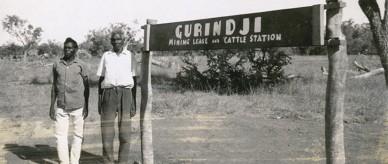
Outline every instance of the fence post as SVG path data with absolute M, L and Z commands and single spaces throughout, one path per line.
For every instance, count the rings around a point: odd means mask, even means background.
M 326 164 L 345 164 L 344 131 L 343 121 L 346 79 L 346 74 L 348 67 L 348 62 L 346 46 L 346 41 L 341 30 L 343 6 L 345 8 L 345 3 L 340 0 L 326 0 L 327 5 L 326 6 L 326 40 L 329 63 L 329 73 L 327 82 L 326 97 L 325 120 L 325 134 L 326 156 Z
M 142 164 L 154 164 L 153 147 L 152 126 L 152 96 L 151 73 L 151 67 L 152 53 L 149 49 L 149 45 L 150 25 L 156 23 L 156 20 L 147 19 L 147 25 L 143 26 L 144 32 L 144 48 L 142 57 L 141 70 L 141 96 L 140 119 L 141 143 L 141 148 Z

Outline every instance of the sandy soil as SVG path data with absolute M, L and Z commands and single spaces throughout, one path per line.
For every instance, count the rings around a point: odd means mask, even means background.
M 302 163 L 311 164 L 325 163 L 324 145 L 324 120 L 313 119 L 311 120 L 257 115 L 225 114 L 210 113 L 203 114 L 169 117 L 153 117 L 153 135 L 155 163 L 175 164 L 192 163 L 239 163 L 254 164 L 258 163 L 273 164 L 298 164 Z M 52 121 L 41 119 L 22 120 L 1 118 L 0 131 L 2 149 L 0 149 L 0 158 L 1 163 L 21 164 L 26 163 L 57 163 Z M 381 153 L 378 148 L 386 145 L 381 145 L 381 124 L 377 123 L 366 124 L 352 123 L 345 123 L 345 135 L 347 163 L 365 163 L 370 164 L 381 163 Z M 99 121 L 87 121 L 85 128 L 85 139 L 82 152 L 81 163 L 101 163 L 101 144 Z M 133 119 L 132 156 L 134 160 L 140 160 L 140 142 L 137 116 Z M 115 142 L 116 148 L 119 143 Z

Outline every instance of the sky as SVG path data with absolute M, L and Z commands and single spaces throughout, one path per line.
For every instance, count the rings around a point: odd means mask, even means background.
M 156 19 L 158 23 L 165 23 L 216 17 L 268 11 L 275 10 L 308 6 L 319 4 L 325 4 L 325 0 L 0 0 L 0 19 L 3 20 L 6 15 L 16 15 L 32 24 L 43 28 L 42 38 L 42 42 L 46 42 L 50 40 L 61 42 L 67 37 L 72 37 L 79 42 L 85 41 L 85 37 L 90 30 L 106 27 L 113 23 L 117 23 L 122 22 L 130 25 L 133 29 L 141 31 L 140 27 L 145 24 L 146 19 Z M 344 9 L 343 20 L 353 19 L 357 23 L 366 23 L 367 19 L 362 12 L 356 0 L 344 0 L 347 5 Z M 0 33 L 0 45 L 15 41 L 12 36 L 8 35 L 1 26 Z M 385 0 L 377 0 L 381 8 Z M 141 32 L 137 36 L 139 37 L 143 36 Z

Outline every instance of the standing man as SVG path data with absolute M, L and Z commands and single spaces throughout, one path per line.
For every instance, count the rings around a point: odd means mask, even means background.
M 99 104 L 98 111 L 101 117 L 101 128 L 103 148 L 103 157 L 104 163 L 110 164 L 114 164 L 114 149 L 113 144 L 115 133 L 115 127 L 114 129 L 116 115 L 118 119 L 119 151 L 118 158 L 119 163 L 129 163 L 130 140 L 131 126 L 131 117 L 135 116 L 136 110 L 134 106 L 132 93 L 131 90 L 134 86 L 133 74 L 135 70 L 135 59 L 132 58 L 130 51 L 124 49 L 124 31 L 116 30 L 111 33 L 111 43 L 113 47 L 113 51 L 108 51 L 103 54 L 96 74 L 99 76 Z
M 75 57 L 78 49 L 78 45 L 76 41 L 71 38 L 67 38 L 64 43 L 64 57 L 57 62 L 54 63 L 53 68 L 53 82 L 51 95 L 50 118 L 55 121 L 55 135 L 57 142 L 57 150 L 60 164 L 78 164 L 80 158 L 82 141 L 83 141 L 84 120 L 88 115 L 89 84 L 88 81 L 87 70 L 85 64 Z M 70 154 L 70 161 L 69 158 L 68 137 L 69 121 L 72 117 L 73 131 L 73 139 Z M 54 107 L 55 102 L 57 102 L 57 108 Z

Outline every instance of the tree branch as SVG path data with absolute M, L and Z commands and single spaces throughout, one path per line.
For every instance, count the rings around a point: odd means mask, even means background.
M 384 20 L 383 20 L 386 27 L 388 24 L 388 0 L 385 1 L 384 10 L 385 10 L 384 13 Z
M 353 79 L 360 79 L 369 78 L 369 77 L 381 74 L 385 73 L 384 72 L 384 68 L 379 68 L 374 70 L 373 70 L 369 72 L 362 74 L 351 77 Z
M 367 67 L 361 64 L 360 64 L 355 60 L 354 59 L 353 66 L 354 64 L 356 68 L 361 71 L 370 72 L 370 69 Z
M 377 20 L 381 21 L 381 19 L 380 10 L 376 1 L 377 0 L 360 0 L 358 1 L 359 5 L 364 13 L 366 15 L 370 22 L 375 22 Z
M 368 19 L 371 25 L 372 30 L 380 31 L 378 30 L 381 29 L 382 25 L 382 20 L 380 10 L 376 1 L 377 0 L 359 0 L 359 5 L 364 13 Z
M 351 70 L 347 70 L 348 75 L 349 74 L 352 74 L 351 79 L 362 79 L 369 78 L 369 77 L 381 74 L 385 72 L 384 69 L 385 68 L 379 68 L 372 70 L 368 72 L 361 74 L 357 74 L 359 73 Z M 327 69 L 325 67 L 321 66 L 322 75 L 328 76 L 326 75 L 328 75 Z
M 21 42 L 23 46 L 26 46 L 26 44 L 22 37 L 21 35 L 20 37 L 20 34 L 16 32 L 15 31 L 14 36 L 15 36 L 18 41 L 19 39 L 19 42 Z
M 383 23 L 382 21 L 379 7 L 376 1 L 377 0 L 359 0 L 359 5 L 364 13 L 367 17 L 369 21 L 374 39 L 376 45 L 378 50 L 379 50 L 381 45 L 380 42 L 382 41 L 383 29 L 383 25 L 386 25 L 388 20 L 388 17 L 385 17 Z M 385 7 L 386 6 L 388 5 L 386 1 Z M 380 52 L 379 55 L 382 55 Z

